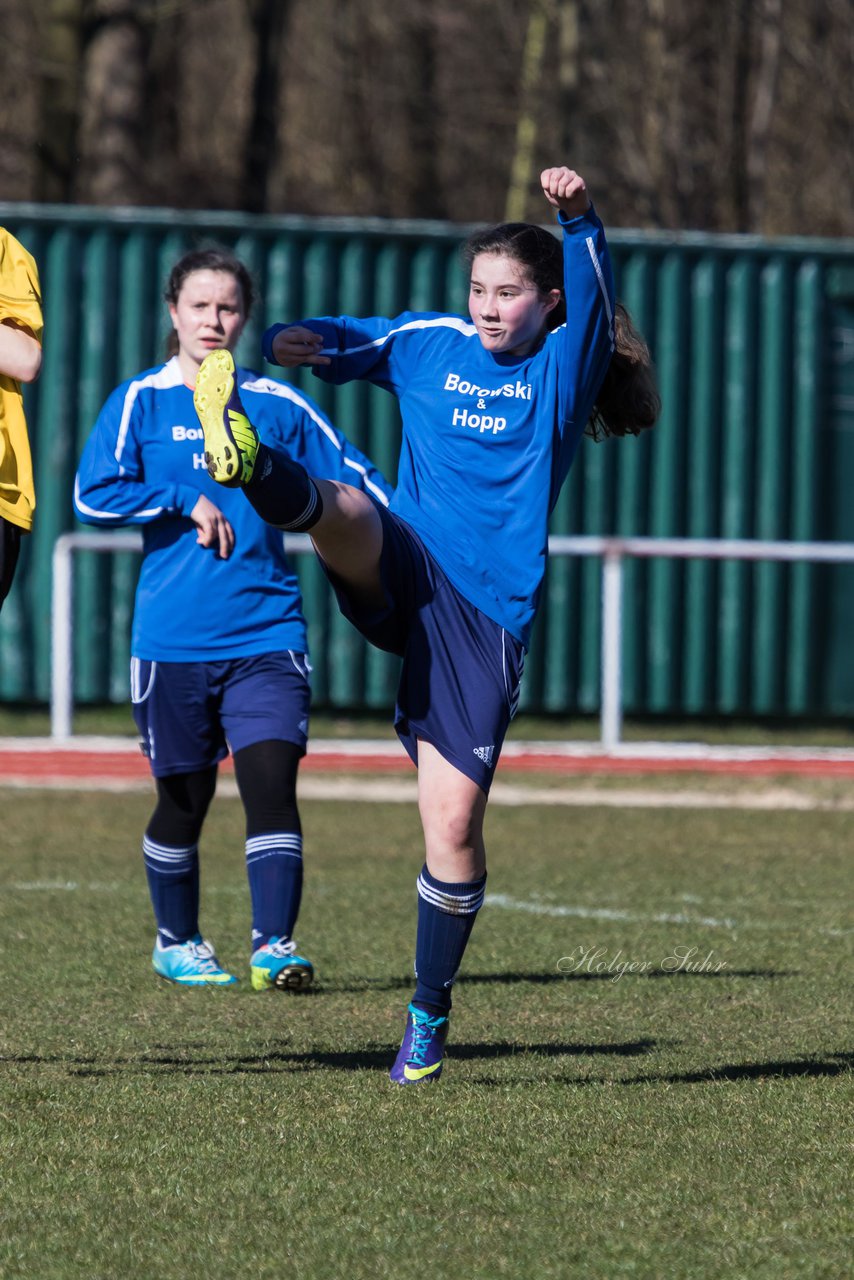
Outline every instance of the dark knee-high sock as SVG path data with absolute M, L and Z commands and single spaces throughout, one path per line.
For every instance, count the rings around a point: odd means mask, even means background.
M 252 908 L 252 944 L 254 949 L 264 944 L 271 937 L 290 940 L 299 913 L 303 880 L 302 837 L 298 832 L 269 832 L 248 837 L 246 841 L 246 858 Z
M 245 494 L 257 512 L 266 523 L 287 531 L 304 532 L 312 528 L 322 516 L 323 503 L 317 487 L 305 468 L 282 453 L 260 444 L 251 480 L 244 487 Z
M 167 946 L 186 941 L 198 934 L 199 890 L 199 871 L 198 848 L 196 844 L 183 848 L 177 848 L 155 843 L 147 832 L 143 838 L 143 855 L 151 900 L 162 946 Z
M 484 900 L 486 874 L 472 883 L 453 883 L 438 881 L 424 865 L 418 880 L 418 920 L 416 944 L 416 972 L 417 986 L 411 1003 L 434 1014 L 447 1013 L 451 1006 L 451 988 L 462 960 L 477 913 Z
M 273 937 L 291 941 L 300 906 L 303 881 L 303 845 L 301 825 L 296 799 L 297 771 L 303 752 L 299 745 L 285 741 L 268 740 L 240 749 L 234 756 L 235 771 L 247 818 L 245 846 L 247 870 L 252 906 L 252 943 L 253 951 Z

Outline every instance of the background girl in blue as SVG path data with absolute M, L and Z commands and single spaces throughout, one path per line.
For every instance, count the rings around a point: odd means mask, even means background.
M 551 168 L 541 174 L 543 192 L 563 227 L 563 245 L 547 230 L 525 224 L 504 224 L 470 240 L 470 318 L 410 312 L 392 319 L 337 317 L 276 326 L 263 338 L 266 358 L 286 366 L 309 363 L 320 377 L 335 383 L 363 377 L 393 392 L 400 400 L 404 431 L 397 488 L 388 510 L 379 510 L 352 488 L 308 476 L 303 468 L 254 443 L 245 418 L 237 431 L 228 426 L 235 404 L 227 352 L 210 356 L 201 370 L 196 396 L 211 474 L 225 484 L 240 483 L 257 512 L 279 527 L 309 529 L 345 612 L 369 640 L 404 657 L 395 727 L 418 768 L 419 804 L 427 855 L 418 882 L 417 983 L 391 1079 L 403 1084 L 435 1080 L 440 1074 L 454 979 L 484 893 L 486 876 L 483 823 L 490 783 L 516 703 L 523 661 L 546 565 L 549 515 L 590 418 L 612 434 L 634 433 L 654 422 L 659 407 L 645 346 L 615 303 L 605 235 L 580 176 L 569 168 Z
M 253 302 L 253 285 L 246 267 L 229 251 L 216 248 L 188 252 L 173 267 L 165 294 L 173 326 L 172 359 L 118 386 L 105 403 L 79 462 L 74 501 L 78 519 L 95 526 L 142 525 L 144 550 L 133 618 L 131 680 L 134 716 L 156 781 L 157 803 L 143 838 L 143 854 L 157 926 L 153 965 L 161 976 L 187 985 L 234 983 L 199 930 L 199 836 L 215 788 L 218 762 L 232 749 L 238 786 L 246 814 L 246 859 L 252 906 L 251 982 L 255 988 L 299 989 L 312 983 L 313 969 L 291 940 L 303 890 L 302 835 L 295 790 L 299 759 L 305 754 L 309 711 L 309 670 L 305 623 L 297 580 L 284 552 L 282 534 L 266 524 L 238 494 L 220 488 L 208 476 L 192 394 L 200 365 L 211 350 L 235 349 Z M 368 460 L 345 440 L 310 399 L 293 388 L 241 368 L 236 380 L 262 439 L 303 462 L 313 473 L 351 484 L 370 505 L 387 503 L 390 487 Z

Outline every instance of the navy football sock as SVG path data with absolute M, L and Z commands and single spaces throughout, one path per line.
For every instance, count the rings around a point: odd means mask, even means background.
M 317 487 L 305 468 L 282 453 L 273 451 L 260 443 L 252 477 L 243 490 L 257 512 L 266 523 L 287 531 L 304 532 L 312 528 L 322 516 L 323 503 Z
M 181 849 L 156 843 L 146 832 L 143 838 L 143 854 L 150 895 L 161 942 L 164 947 L 186 941 L 198 934 L 199 884 L 198 848 L 196 844 Z
M 431 875 L 425 864 L 418 879 L 418 920 L 416 946 L 416 970 L 417 986 L 411 1003 L 433 1014 L 446 1014 L 451 1006 L 451 988 L 462 959 L 477 913 L 484 900 L 486 874 L 472 883 L 452 883 L 439 881 Z
M 303 879 L 302 838 L 299 833 L 269 832 L 248 837 L 246 841 L 246 860 L 252 906 L 252 942 L 253 950 L 262 945 L 272 936 L 290 940 L 299 913 Z

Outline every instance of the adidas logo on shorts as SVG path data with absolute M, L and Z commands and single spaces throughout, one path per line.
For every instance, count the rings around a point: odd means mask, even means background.
M 493 762 L 494 745 L 482 747 L 477 747 L 473 749 L 473 753 L 486 764 L 491 767 Z

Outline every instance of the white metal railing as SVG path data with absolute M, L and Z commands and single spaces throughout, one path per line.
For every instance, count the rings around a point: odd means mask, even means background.
M 601 678 L 600 740 L 603 751 L 613 752 L 620 746 L 622 726 L 622 607 L 625 558 L 662 558 L 854 564 L 854 543 L 800 542 L 740 539 L 574 536 L 552 535 L 549 540 L 549 556 L 602 557 Z M 51 738 L 64 741 L 72 736 L 73 684 L 73 553 L 79 549 L 107 551 L 141 551 L 142 535 L 136 532 L 119 531 L 92 533 L 65 533 L 56 540 L 53 553 L 51 708 Z M 314 550 L 308 535 L 285 535 L 287 552 L 300 555 Z
M 73 700 L 73 556 L 76 550 L 103 552 L 141 552 L 143 544 L 141 531 L 118 531 L 72 532 L 60 535 L 55 542 L 52 555 L 51 627 L 52 645 L 50 711 L 51 737 L 58 742 L 72 738 Z M 286 534 L 285 545 L 290 554 L 302 554 L 314 550 L 310 538 L 303 534 Z

